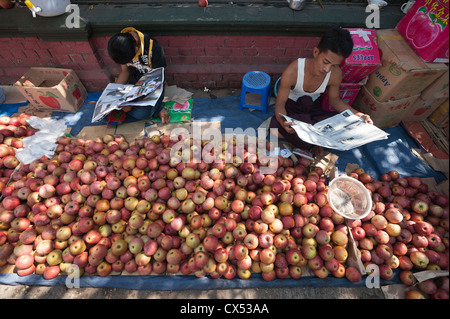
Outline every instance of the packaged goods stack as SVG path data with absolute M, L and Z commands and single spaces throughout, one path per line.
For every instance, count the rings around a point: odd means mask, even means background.
M 418 0 L 399 23 L 397 29 L 413 49 L 425 62 L 444 63 L 449 63 L 449 33 L 448 20 L 449 16 L 448 1 L 438 0 Z M 413 107 L 412 111 L 405 119 L 405 121 L 422 121 L 428 118 L 437 108 L 448 100 L 449 96 L 449 71 L 434 82 L 423 91 Z
M 377 31 L 378 46 L 382 57 L 381 66 L 369 75 L 369 79 L 354 102 L 355 108 L 371 115 L 375 124 L 381 128 L 396 126 L 403 121 L 424 121 L 442 104 L 448 100 L 448 64 L 449 58 L 448 1 L 438 0 L 417 0 L 405 16 L 399 23 L 396 29 L 382 30 Z
M 340 88 L 340 98 L 349 105 L 351 106 L 356 98 L 362 86 L 366 81 L 370 73 L 377 69 L 380 65 L 380 58 L 377 43 L 375 30 L 359 29 L 347 29 L 350 33 L 354 42 L 353 53 L 343 61 L 340 67 L 343 73 L 343 79 Z M 327 92 L 325 92 L 322 98 L 322 107 L 323 109 L 332 111 L 333 109 L 329 104 L 329 100 Z
M 389 29 L 377 30 L 377 39 L 381 57 L 381 66 L 369 75 L 368 82 L 364 86 L 355 101 L 353 106 L 360 111 L 370 114 L 376 125 L 381 128 L 386 128 L 398 125 L 402 121 L 411 113 L 414 105 L 421 95 L 424 90 L 448 71 L 448 66 L 443 63 L 427 63 L 414 51 L 398 30 Z
M 449 5 L 447 0 L 417 0 L 402 20 L 398 24 L 397 29 L 411 47 L 420 57 L 423 61 L 433 63 L 449 63 L 449 28 L 448 24 L 449 14 Z M 404 119 L 405 122 L 420 121 L 429 134 L 435 141 L 437 145 L 447 144 L 443 148 L 448 153 L 448 136 L 449 74 L 448 70 L 443 75 L 422 91 L 419 97 L 414 104 L 411 111 Z
M 448 25 L 449 13 L 449 7 L 448 0 L 417 0 L 401 21 L 397 24 L 397 29 L 413 49 L 425 62 L 444 63 L 449 63 L 449 29 Z
M 411 110 L 404 119 L 405 122 L 412 121 L 422 121 L 428 118 L 439 106 L 448 101 L 449 95 L 449 69 L 444 74 L 423 90 L 420 95 L 412 107 Z

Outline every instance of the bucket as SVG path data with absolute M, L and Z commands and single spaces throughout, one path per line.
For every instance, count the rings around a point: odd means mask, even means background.
M 28 0 L 28 2 L 32 4 L 37 10 L 35 11 L 37 15 L 45 17 L 49 17 L 56 16 L 64 14 L 67 6 L 71 4 L 71 0 Z
M 339 176 L 330 182 L 327 194 L 328 201 L 333 209 L 335 211 L 342 216 L 349 219 L 361 219 L 367 216 L 372 209 L 372 201 L 371 196 L 367 188 L 359 181 L 352 177 L 346 176 Z

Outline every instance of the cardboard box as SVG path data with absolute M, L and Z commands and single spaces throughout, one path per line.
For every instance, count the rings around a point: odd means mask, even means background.
M 437 99 L 448 98 L 449 96 L 449 70 L 443 74 L 443 75 L 426 88 L 424 90 L 421 95 L 421 97 L 425 100 Z
M 441 104 L 447 100 L 447 98 L 433 99 L 424 100 L 421 95 L 414 103 L 411 108 L 409 112 L 405 115 L 404 121 L 422 121 L 428 118 Z
M 393 101 L 421 94 L 422 91 L 442 75 L 448 70 L 448 66 L 443 63 L 426 63 L 416 54 L 398 31 L 390 29 L 377 30 L 378 46 L 381 52 L 382 65 L 377 70 L 370 74 L 366 87 L 379 102 Z
M 340 66 L 343 73 L 343 83 L 357 83 L 366 77 L 380 66 L 381 64 L 379 52 L 377 44 L 376 34 L 375 30 L 357 29 L 345 29 L 350 32 L 354 45 L 352 55 L 345 59 Z
M 428 118 L 428 120 L 432 122 L 435 126 L 442 128 L 444 127 L 448 127 L 449 123 L 449 101 L 448 99 L 442 103 Z
M 38 67 L 32 68 L 15 83 L 14 85 L 28 100 L 33 106 L 46 110 L 70 112 L 76 112 L 87 97 L 87 91 L 73 70 L 69 69 L 53 68 L 43 68 Z
M 449 62 L 449 28 L 448 24 L 449 14 L 449 7 L 448 0 L 417 0 L 401 21 L 397 24 L 397 29 L 403 36 L 410 45 L 425 62 Z
M 398 100 L 383 102 L 379 102 L 369 91 L 364 85 L 353 104 L 353 108 L 370 115 L 375 125 L 381 129 L 396 126 L 402 121 L 410 110 L 415 101 L 418 99 L 419 95 Z
M 351 107 L 359 92 L 362 85 L 358 83 L 342 83 L 340 87 L 339 94 L 340 98 Z M 329 111 L 335 111 L 334 108 L 329 105 L 329 101 L 328 90 L 327 90 L 322 94 L 322 98 L 321 103 L 323 109 Z

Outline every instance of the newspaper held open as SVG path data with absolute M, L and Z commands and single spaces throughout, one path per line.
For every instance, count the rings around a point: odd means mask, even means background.
M 346 110 L 334 116 L 319 122 L 313 125 L 293 119 L 285 115 L 281 114 L 287 121 L 294 123 L 291 127 L 293 128 L 300 139 L 311 144 L 342 151 L 350 150 L 374 141 L 387 139 L 389 134 L 375 126 L 364 122 L 364 120 L 353 114 L 350 110 Z
M 112 83 L 108 84 L 96 104 L 91 122 L 97 122 L 112 111 L 116 109 L 120 109 L 125 106 L 147 106 L 151 107 L 155 105 L 162 93 L 164 80 L 164 68 L 157 68 L 143 75 L 136 84 L 118 84 Z

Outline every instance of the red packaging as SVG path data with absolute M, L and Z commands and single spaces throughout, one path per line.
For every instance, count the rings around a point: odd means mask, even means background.
M 416 52 L 425 62 L 432 62 L 449 63 L 449 29 L 448 25 L 449 17 L 449 7 L 448 0 L 417 0 L 402 20 L 398 23 L 397 29 Z
M 358 29 L 347 29 L 350 33 L 354 43 L 352 55 L 345 59 L 340 66 L 343 73 L 342 83 L 356 83 L 361 81 L 381 65 L 379 52 L 377 44 L 376 30 Z
M 351 107 L 359 92 L 362 85 L 358 83 L 341 83 L 339 94 L 340 98 Z M 322 94 L 322 98 L 321 103 L 323 109 L 329 111 L 336 111 L 329 105 L 329 101 L 328 90 L 327 90 Z

